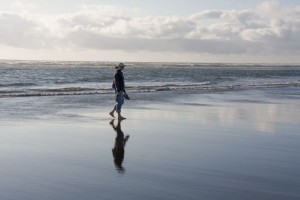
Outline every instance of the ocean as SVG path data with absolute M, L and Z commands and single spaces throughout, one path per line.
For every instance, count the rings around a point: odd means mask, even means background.
M 150 93 L 154 94 L 161 91 L 169 91 L 172 93 L 185 92 L 200 93 L 207 92 L 237 90 L 261 88 L 273 88 L 300 87 L 300 65 L 242 64 L 212 64 L 168 63 L 127 63 L 128 65 L 124 71 L 125 76 L 126 86 L 128 93 Z M 98 94 L 104 95 L 113 93 L 111 86 L 114 73 L 114 63 L 106 62 L 80 62 L 38 61 L 0 61 L 0 98 L 30 97 L 35 96 L 93 95 Z

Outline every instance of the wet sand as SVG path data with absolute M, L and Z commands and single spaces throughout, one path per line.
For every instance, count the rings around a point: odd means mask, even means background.
M 0 123 L 0 199 L 44 200 L 121 199 L 129 200 L 154 199 L 204 199 L 217 200 L 221 199 L 290 200 L 300 198 L 300 162 L 299 158 L 300 154 L 300 104 L 299 99 L 288 96 L 277 96 L 270 92 L 256 90 L 254 91 L 234 92 L 194 95 L 176 98 L 168 102 L 141 103 L 135 104 L 129 101 L 124 107 L 124 116 L 128 117 L 119 124 L 117 120 L 112 121 L 108 113 L 111 107 L 96 107 L 62 110 L 54 115 L 20 121 L 11 120 Z M 118 148 L 118 153 L 113 153 L 114 148 Z M 125 144 L 124 140 L 128 134 L 129 137 Z

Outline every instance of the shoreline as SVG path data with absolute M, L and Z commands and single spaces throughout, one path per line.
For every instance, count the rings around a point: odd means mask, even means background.
M 162 107 L 191 106 L 201 107 L 212 106 L 232 106 L 242 104 L 247 104 L 252 105 L 259 104 L 263 105 L 270 104 L 289 104 L 289 102 L 298 104 L 297 99 L 298 101 L 300 93 L 295 86 L 282 90 L 282 88 L 252 89 L 241 90 L 221 91 L 209 91 L 201 93 L 188 93 L 184 92 L 175 94 L 173 93 L 165 92 L 161 94 L 162 99 L 156 98 L 151 99 L 152 93 L 144 94 L 140 96 L 147 95 L 147 100 L 140 98 L 138 94 L 131 94 L 133 100 L 126 100 L 123 109 L 124 113 L 131 110 L 139 109 L 143 110 L 148 109 L 157 109 Z M 11 113 L 11 115 L 0 118 L 0 121 L 7 121 L 2 118 L 10 119 L 14 123 L 14 116 L 17 121 L 44 120 L 48 120 L 51 119 L 55 121 L 55 117 L 59 120 L 72 120 L 83 115 L 90 113 L 101 120 L 112 118 L 107 112 L 113 107 L 114 103 L 112 96 L 112 94 L 101 102 L 98 101 L 98 95 L 53 96 L 29 97 L 13 99 L 9 98 L 2 98 L 3 102 L 11 102 L 5 109 L 3 115 L 8 109 L 8 115 L 10 110 L 17 111 Z M 27 113 L 29 118 L 25 117 L 21 120 L 17 115 L 25 116 Z M 24 108 L 20 107 L 23 104 L 25 104 Z M 30 114 L 36 111 L 36 118 L 34 113 Z M 67 118 L 62 119 L 63 115 Z M 79 100 L 75 99 L 79 96 Z M 46 112 L 42 110 L 46 108 Z

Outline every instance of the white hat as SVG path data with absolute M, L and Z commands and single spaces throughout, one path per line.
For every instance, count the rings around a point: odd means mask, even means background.
M 118 67 L 124 67 L 127 66 L 123 63 L 120 63 L 119 62 Z

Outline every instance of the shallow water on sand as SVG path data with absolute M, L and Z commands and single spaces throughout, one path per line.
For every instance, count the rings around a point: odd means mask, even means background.
M 78 107 L 72 106 L 39 115 L 34 111 L 36 117 L 28 118 L 24 121 L 12 117 L 8 120 L 2 120 L 0 124 L 0 199 L 44 200 L 93 199 L 201 199 L 260 199 L 264 200 L 299 199 L 300 173 L 300 133 L 299 125 L 300 117 L 298 96 L 293 96 L 294 92 L 279 93 L 279 90 L 272 90 L 251 90 L 240 92 L 213 93 L 184 96 L 162 103 L 147 104 L 139 103 L 135 105 L 125 104 L 124 113 L 128 118 L 120 123 L 123 134 L 130 136 L 124 148 L 122 167 L 116 165 L 112 151 L 116 144 L 117 133 L 111 125 L 107 107 L 98 107 L 94 104 Z M 36 106 L 44 102 L 42 97 Z M 28 104 L 28 110 L 36 108 Z M 114 120 L 114 126 L 119 125 Z

